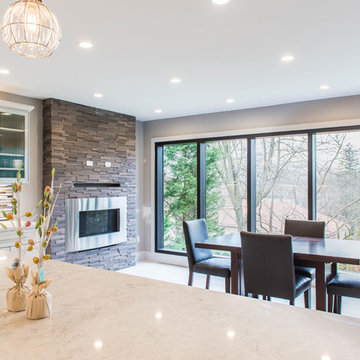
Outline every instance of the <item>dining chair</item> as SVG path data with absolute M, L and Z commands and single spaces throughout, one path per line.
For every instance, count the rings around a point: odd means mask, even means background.
M 246 295 L 250 293 L 255 297 L 261 295 L 269 301 L 272 297 L 288 299 L 291 305 L 294 305 L 295 298 L 304 293 L 306 307 L 310 309 L 311 287 L 311 280 L 309 277 L 295 273 L 293 252 L 291 235 L 280 235 L 260 234 L 245 232 L 241 232 L 242 254 Z
M 323 239 L 325 238 L 325 222 L 321 221 L 305 220 L 299 220 L 285 219 L 285 226 L 284 233 L 288 235 L 303 237 L 307 237 Z M 298 274 L 307 276 L 313 280 L 315 279 L 315 269 L 310 267 L 295 266 L 295 272 Z
M 328 311 L 338 313 L 336 314 L 341 314 L 342 296 L 356 298 L 360 298 L 360 274 L 354 273 L 338 273 L 335 277 L 330 280 L 327 285 L 328 301 Z
M 183 227 L 185 239 L 187 254 L 189 269 L 189 274 L 188 285 L 192 286 L 194 273 L 199 273 L 206 274 L 206 289 L 209 289 L 210 283 L 210 276 L 216 276 L 225 278 L 225 289 L 226 293 L 230 293 L 230 283 L 231 271 L 230 260 L 224 257 L 214 256 L 211 250 L 195 248 L 195 242 L 208 239 L 208 231 L 205 219 L 200 219 L 196 220 L 183 222 Z

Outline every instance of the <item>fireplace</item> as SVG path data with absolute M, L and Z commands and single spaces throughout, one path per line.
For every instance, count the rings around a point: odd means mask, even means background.
M 73 252 L 104 247 L 121 243 L 127 241 L 127 197 L 110 197 L 108 198 L 83 198 L 67 199 L 65 203 L 66 236 L 65 245 L 65 252 Z

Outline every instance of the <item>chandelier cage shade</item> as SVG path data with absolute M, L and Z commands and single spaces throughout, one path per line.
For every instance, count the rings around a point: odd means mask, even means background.
M 58 22 L 53 12 L 44 5 L 41 0 L 19 0 L 11 5 L 5 13 L 2 25 L 2 32 L 3 38 L 9 48 L 19 55 L 34 58 L 42 58 L 50 56 L 57 48 L 61 39 L 61 30 Z

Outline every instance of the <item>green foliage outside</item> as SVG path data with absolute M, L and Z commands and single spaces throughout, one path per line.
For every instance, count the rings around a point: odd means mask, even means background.
M 183 233 L 182 222 L 188 220 L 193 220 L 197 218 L 197 143 L 191 143 L 189 144 L 180 144 L 164 146 L 164 247 L 176 250 L 185 251 L 185 246 Z M 209 189 L 217 187 L 220 182 L 219 178 L 216 174 L 216 170 L 215 166 L 217 154 L 216 150 L 207 153 L 208 160 L 207 177 L 206 181 Z M 214 211 L 207 214 L 207 221 L 209 232 L 211 235 L 223 233 L 218 224 L 217 213 Z M 211 203 L 219 204 L 220 199 L 218 193 L 215 191 L 210 193 L 207 200 Z

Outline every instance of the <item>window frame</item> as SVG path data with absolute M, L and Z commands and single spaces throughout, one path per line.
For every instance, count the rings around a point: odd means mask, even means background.
M 360 130 L 360 125 L 348 125 L 346 126 L 318 128 L 307 130 L 297 130 L 254 133 L 241 135 L 210 137 L 164 141 L 157 141 L 154 143 L 155 147 L 155 246 L 155 252 L 159 253 L 175 255 L 186 256 L 186 252 L 164 248 L 158 245 L 163 245 L 163 232 L 164 220 L 163 205 L 164 201 L 163 192 L 163 146 L 168 145 L 195 143 L 197 144 L 197 219 L 206 218 L 206 143 L 210 142 L 243 139 L 247 139 L 247 204 L 248 208 L 247 219 L 247 230 L 253 232 L 256 230 L 256 138 L 281 136 L 302 135 L 307 136 L 307 170 L 308 174 L 307 179 L 307 192 L 308 220 L 316 220 L 317 213 L 316 164 L 316 134 L 320 133 L 350 131 Z

